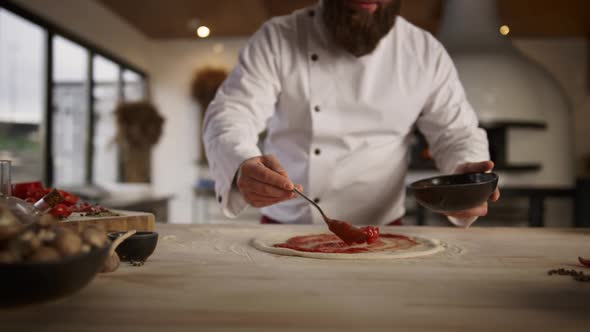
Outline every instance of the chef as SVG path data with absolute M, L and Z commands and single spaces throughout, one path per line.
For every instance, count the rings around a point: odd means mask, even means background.
M 217 199 L 226 215 L 234 218 L 248 206 L 262 208 L 263 222 L 293 224 L 323 223 L 321 216 L 304 200 L 294 196 L 292 189 L 297 188 L 316 201 L 330 217 L 361 225 L 366 224 L 383 225 L 398 221 L 404 215 L 405 179 L 408 167 L 408 148 L 415 127 L 425 135 L 438 169 L 445 173 L 486 172 L 494 168 L 489 158 L 488 141 L 466 96 L 451 59 L 441 44 L 430 34 L 399 17 L 401 0 L 323 0 L 319 4 L 266 22 L 251 38 L 240 54 L 238 63 L 218 91 L 207 111 L 204 123 L 204 143 L 215 185 Z M 465 227 L 487 213 L 487 204 L 448 215 L 451 222 Z M 259 145 L 258 134 L 267 129 L 266 139 Z M 500 197 L 497 190 L 489 199 L 495 201 Z

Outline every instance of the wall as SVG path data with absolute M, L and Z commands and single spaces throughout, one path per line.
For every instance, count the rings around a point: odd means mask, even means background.
M 172 193 L 175 197 L 170 207 L 171 213 L 170 219 L 177 223 L 188 223 L 195 219 L 194 202 L 192 188 L 199 175 L 197 161 L 200 157 L 199 145 L 201 135 L 199 117 L 201 110 L 197 103 L 192 101 L 190 95 L 190 84 L 196 70 L 206 66 L 221 67 L 229 70 L 236 64 L 238 51 L 245 45 L 246 39 L 237 39 L 195 40 L 160 42 L 153 42 L 151 52 L 153 58 L 152 67 L 152 92 L 155 103 L 166 119 L 163 138 L 155 149 L 153 160 L 153 188 L 160 193 Z

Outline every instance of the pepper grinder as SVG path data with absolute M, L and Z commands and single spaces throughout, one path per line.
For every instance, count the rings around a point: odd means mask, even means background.
M 0 195 L 11 196 L 12 192 L 11 185 L 11 161 L 9 160 L 0 160 Z

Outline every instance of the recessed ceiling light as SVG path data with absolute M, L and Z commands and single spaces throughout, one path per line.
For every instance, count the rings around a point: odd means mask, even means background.
M 502 25 L 499 29 L 500 34 L 501 34 L 505 36 L 509 34 L 510 33 L 510 29 L 509 26 L 505 25 Z
M 206 26 L 199 26 L 196 31 L 197 35 L 201 38 L 205 38 L 209 36 L 210 34 L 210 29 Z

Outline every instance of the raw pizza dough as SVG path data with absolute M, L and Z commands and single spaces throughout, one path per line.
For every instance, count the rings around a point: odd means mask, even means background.
M 397 250 L 393 251 L 364 252 L 360 253 L 331 253 L 309 252 L 300 251 L 287 248 L 275 247 L 272 245 L 283 243 L 295 235 L 292 234 L 271 234 L 262 236 L 252 239 L 251 245 L 259 250 L 271 253 L 288 256 L 295 256 L 320 259 L 358 259 L 362 260 L 381 259 L 395 259 L 410 258 L 429 255 L 445 250 L 445 248 L 439 240 L 408 236 L 411 239 L 419 243 L 419 244 L 408 249 Z

